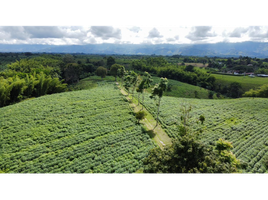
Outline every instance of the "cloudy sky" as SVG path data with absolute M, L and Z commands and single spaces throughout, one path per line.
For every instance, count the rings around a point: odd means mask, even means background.
M 241 26 L 237 27 L 203 26 L 184 26 L 172 27 L 154 26 L 150 27 L 138 26 L 0 26 L 0 43 L 5 44 L 52 44 L 56 45 L 75 44 L 95 44 L 106 43 L 129 44 L 182 44 L 205 43 L 228 42 L 238 42 L 249 41 L 268 42 L 268 26 Z

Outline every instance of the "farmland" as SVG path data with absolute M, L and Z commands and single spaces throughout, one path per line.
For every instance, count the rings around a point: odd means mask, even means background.
M 193 98 L 208 99 L 208 96 L 209 90 L 203 88 L 198 86 L 196 86 L 178 81 L 176 80 L 169 79 L 169 84 L 171 89 L 166 91 L 164 95 L 167 96 L 178 97 L 189 98 Z M 153 85 L 159 82 L 160 78 L 158 77 L 153 77 L 153 81 L 152 85 Z M 152 91 L 149 88 L 148 92 Z
M 171 88 L 171 90 L 166 91 L 164 95 L 167 96 L 177 97 L 192 98 L 208 99 L 208 96 L 209 90 L 203 88 L 198 86 L 195 86 L 175 80 L 169 79 L 169 84 Z M 103 80 L 98 76 L 90 76 L 90 77 L 83 79 L 78 83 L 70 87 L 71 88 L 76 90 L 89 89 L 96 87 L 97 87 L 98 83 L 103 81 L 106 82 L 114 82 L 114 77 L 110 76 L 106 76 Z M 158 77 L 153 77 L 153 81 L 152 85 L 156 84 L 161 79 Z M 149 87 L 148 92 L 151 92 L 151 89 Z M 197 98 L 195 95 L 196 92 Z
M 0 127 L 1 139 L 0 144 L 1 148 L 0 157 L 0 171 L 8 173 L 132 173 L 142 168 L 142 160 L 146 155 L 149 149 L 155 146 L 147 134 L 142 132 L 141 126 L 137 124 L 129 105 L 125 98 L 113 84 L 103 83 L 101 87 L 97 87 L 90 90 L 67 92 L 59 94 L 48 95 L 1 108 L 0 116 L 1 122 Z
M 203 133 L 200 134 L 200 139 L 207 144 L 212 144 L 220 138 L 222 138 L 232 142 L 234 147 L 233 152 L 238 158 L 248 163 L 248 166 L 246 172 L 261 173 L 265 172 L 266 170 L 263 164 L 263 160 L 268 154 L 268 133 L 267 124 L 268 118 L 267 114 L 268 108 L 268 103 L 266 99 L 256 98 L 246 98 L 227 100 L 207 100 L 203 99 L 199 100 L 195 99 L 178 98 L 170 97 L 163 97 L 160 109 L 160 119 L 165 130 L 169 136 L 174 138 L 178 137 L 178 130 L 177 125 L 180 121 L 181 112 L 180 109 L 182 104 L 193 105 L 192 117 L 197 117 L 201 115 L 205 115 L 205 121 L 203 127 Z M 147 96 L 145 103 L 146 103 L 146 108 L 156 117 L 156 109 L 155 102 Z M 196 130 L 200 128 L 200 125 L 193 123 L 193 129 Z
M 218 85 L 220 84 L 221 86 L 222 87 L 230 85 L 233 82 L 237 82 L 241 84 L 243 92 L 245 92 L 251 89 L 256 89 L 262 85 L 267 84 L 268 84 L 268 78 L 256 77 L 252 78 L 247 76 L 237 76 L 227 75 L 213 74 L 213 77 L 214 75 L 216 79 L 215 84 Z

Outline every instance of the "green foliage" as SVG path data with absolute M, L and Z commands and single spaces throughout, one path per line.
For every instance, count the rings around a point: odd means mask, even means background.
M 107 73 L 107 69 L 103 67 L 98 67 L 95 73 L 97 73 L 95 74 L 101 77 L 101 78 L 105 78 Z
M 201 116 L 200 114 L 199 121 L 200 119 L 202 126 L 205 120 L 205 117 L 202 115 Z
M 143 133 L 140 125 L 136 124 L 136 119 L 130 111 L 128 102 L 126 102 L 118 89 L 114 88 L 114 84 L 102 82 L 102 86 L 88 90 L 69 92 L 58 94 L 49 95 L 21 102 L 15 105 L 11 105 L 0 109 L 0 120 L 0 129 L 1 136 L 0 145 L 0 170 L 9 173 L 133 173 L 144 167 L 141 159 L 145 158 L 149 150 L 155 146 L 148 135 Z
M 266 84 L 255 90 L 251 89 L 243 94 L 244 97 L 261 97 L 268 98 L 268 84 Z
M 233 98 L 237 98 L 241 96 L 242 92 L 242 87 L 240 83 L 236 82 L 232 82 L 229 87 L 228 90 L 229 88 L 229 96 Z
M 155 74 L 159 77 L 165 77 L 194 85 L 198 85 L 204 88 L 211 89 L 215 88 L 214 87 L 215 77 L 214 77 L 207 73 L 203 71 L 199 70 L 194 70 L 194 72 L 186 71 L 184 66 L 173 65 L 167 63 L 162 65 L 156 66 L 158 65 L 150 65 L 146 63 L 146 62 L 142 60 L 137 60 L 139 61 L 133 61 L 132 63 L 132 67 L 137 70 L 150 72 L 151 73 Z
M 143 120 L 146 116 L 146 115 L 145 111 L 138 111 L 135 115 L 135 116 L 138 121 L 139 124 L 140 120 Z
M 216 150 L 218 150 L 220 152 L 225 150 L 230 151 L 228 150 L 233 149 L 233 147 L 231 143 L 232 142 L 225 141 L 224 139 L 220 138 L 216 143 Z
M 71 63 L 75 63 L 75 61 L 73 55 L 67 54 L 63 56 L 63 62 L 66 64 Z
M 185 67 L 185 71 L 194 72 L 194 66 L 192 65 L 188 65 Z
M 149 151 L 149 156 L 143 160 L 145 166 L 144 172 L 147 173 L 232 173 L 239 172 L 240 168 L 241 168 L 240 163 L 233 154 L 229 151 L 225 150 L 224 153 L 220 154 L 215 151 L 212 146 L 208 146 L 197 140 L 193 137 L 190 137 L 185 135 L 173 141 L 172 145 L 164 148 L 163 152 L 160 148 L 155 148 Z
M 116 63 L 114 57 L 110 56 L 107 58 L 107 62 L 106 65 L 107 63 L 107 68 L 110 69 L 112 65 Z
M 151 97 L 158 96 L 160 99 L 163 95 L 164 91 L 166 91 L 168 83 L 168 82 L 167 78 L 161 78 L 160 81 L 160 83 L 155 85 L 153 89 L 152 88 L 152 92 Z
M 111 75 L 115 77 L 115 81 L 117 80 L 117 76 L 122 77 L 123 75 L 124 70 L 124 66 L 118 64 L 114 64 L 111 66 L 110 73 Z

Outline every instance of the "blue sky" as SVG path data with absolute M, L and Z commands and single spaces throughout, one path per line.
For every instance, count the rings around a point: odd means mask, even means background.
M 230 26 L 226 27 L 222 26 L 179 26 L 175 27 L 153 26 L 75 26 L 0 26 L 0 43 L 9 44 L 52 44 L 56 45 L 75 44 L 93 44 L 106 43 L 129 44 L 184 44 L 205 43 L 228 42 L 238 42 L 249 41 L 268 42 L 268 26 Z

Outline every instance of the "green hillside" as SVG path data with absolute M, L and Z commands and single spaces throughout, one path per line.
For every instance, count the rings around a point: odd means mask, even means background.
M 147 134 L 142 132 L 141 126 L 136 124 L 136 120 L 125 98 L 113 84 L 105 84 L 90 90 L 84 90 L 44 96 L 12 105 L 0 108 L 0 171 L 11 173 L 122 173 L 133 173 L 143 167 L 142 160 L 147 154 L 148 150 L 155 146 Z
M 212 144 L 220 138 L 222 138 L 232 142 L 234 147 L 233 152 L 238 158 L 248 163 L 247 172 L 265 172 L 266 170 L 263 164 L 264 158 L 268 156 L 268 130 L 267 126 L 268 116 L 267 114 L 268 110 L 268 104 L 267 99 L 257 98 L 254 99 L 250 98 L 246 98 L 223 100 L 218 100 L 192 99 L 168 97 L 163 97 L 160 109 L 160 119 L 165 130 L 170 137 L 176 138 L 178 133 L 178 129 L 177 125 L 180 121 L 181 111 L 182 104 L 189 104 L 193 106 L 192 116 L 197 117 L 201 115 L 205 115 L 205 120 L 203 128 L 204 130 L 200 137 L 203 142 Z M 145 100 L 146 107 L 155 117 L 156 115 L 157 108 L 154 101 L 147 96 Z M 198 128 L 197 124 L 193 123 L 194 129 Z
M 220 84 L 222 89 L 224 86 L 228 86 L 233 82 L 237 82 L 241 84 L 243 92 L 245 92 L 251 89 L 256 89 L 261 86 L 265 84 L 268 84 L 268 78 L 256 77 L 252 78 L 248 76 L 237 76 L 227 75 L 213 74 L 213 77 L 214 75 L 216 79 L 215 84 L 218 85 Z
M 197 94 L 197 98 L 204 99 L 208 99 L 208 96 L 209 90 L 205 89 L 201 87 L 185 83 L 175 80 L 169 79 L 170 90 L 167 91 L 163 94 L 166 96 L 180 97 L 189 98 L 194 98 Z M 76 90 L 89 89 L 96 87 L 97 87 L 99 81 L 100 82 L 114 82 L 115 78 L 111 76 L 106 76 L 106 77 L 102 79 L 98 76 L 90 76 L 90 77 L 80 80 L 79 83 L 75 84 L 69 87 Z M 160 78 L 158 77 L 153 77 L 153 81 L 152 85 L 154 85 L 159 82 Z M 150 88 L 146 91 L 151 92 L 151 88 Z
M 170 89 L 169 89 L 163 94 L 166 96 L 178 97 L 189 98 L 193 98 L 208 99 L 209 91 L 209 90 L 203 88 L 198 86 L 196 86 L 178 81 L 176 80 L 169 79 L 169 83 Z M 153 77 L 153 81 L 152 85 L 154 85 L 160 81 L 160 77 Z M 151 89 L 149 89 L 148 92 L 151 92 Z

